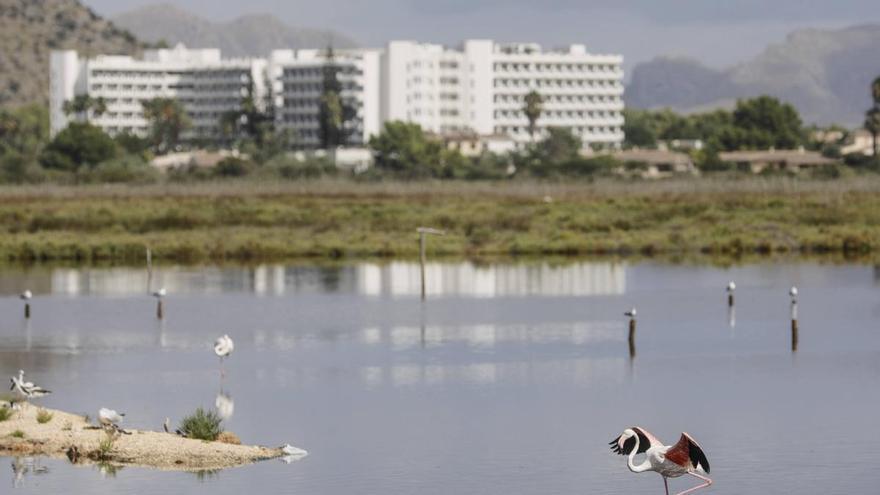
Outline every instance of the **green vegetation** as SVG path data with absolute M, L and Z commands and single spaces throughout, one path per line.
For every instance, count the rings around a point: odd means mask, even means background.
M 222 432 L 221 424 L 222 420 L 216 412 L 212 411 L 206 411 L 200 407 L 191 415 L 185 417 L 182 421 L 179 430 L 188 438 L 198 439 L 208 441 L 216 441 Z
M 37 414 L 36 419 L 39 424 L 45 424 L 49 422 L 53 419 L 53 414 L 48 411 L 44 409 L 40 409 Z
M 181 141 L 182 134 L 192 126 L 191 120 L 180 102 L 176 99 L 158 97 L 142 102 L 144 117 L 150 124 L 150 141 L 156 153 L 163 153 L 176 150 Z
M 14 438 L 22 439 L 26 436 L 24 432 L 20 430 L 15 430 L 9 435 Z
M 326 180 L 286 183 L 238 180 L 184 185 L 41 187 L 0 188 L 0 259 L 10 261 L 143 262 L 144 246 L 150 246 L 155 259 L 186 261 L 242 261 L 293 258 L 408 257 L 417 256 L 416 227 L 429 226 L 445 229 L 450 234 L 430 241 L 431 256 L 476 256 L 729 253 L 880 253 L 880 177 L 845 178 L 830 182 L 777 178 L 722 179 L 686 179 L 655 182 L 607 180 L 562 183 L 510 182 L 461 183 L 429 182 L 407 183 L 396 182 L 358 183 Z
M 3 406 L 5 407 L 0 407 L 0 422 L 6 421 L 7 420 L 12 416 L 12 412 L 11 408 L 7 407 Z
M 98 449 L 89 456 L 93 458 L 93 460 L 106 461 L 111 459 L 112 452 L 115 442 L 115 437 L 114 433 L 108 431 L 103 439 L 99 442 Z

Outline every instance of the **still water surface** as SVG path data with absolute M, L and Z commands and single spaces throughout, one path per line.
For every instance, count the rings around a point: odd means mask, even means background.
M 270 266 L 251 268 L 164 268 L 150 276 L 134 269 L 3 269 L 0 278 L 0 377 L 24 368 L 33 380 L 56 391 L 43 405 L 93 415 L 102 405 L 127 412 L 126 426 L 159 430 L 166 416 L 175 421 L 198 406 L 214 407 L 220 393 L 235 404 L 226 426 L 249 443 L 280 445 L 288 442 L 310 451 L 309 457 L 289 465 L 276 461 L 199 476 L 125 467 L 112 477 L 92 467 L 74 467 L 64 461 L 0 458 L 0 493 L 120 494 L 271 493 L 332 494 L 608 494 L 663 493 L 659 475 L 628 473 L 624 458 L 610 454 L 606 444 L 628 426 L 640 424 L 671 444 L 687 429 L 706 449 L 716 483 L 706 494 L 877 493 L 880 446 L 880 282 L 876 268 L 861 265 L 769 264 L 729 268 L 603 263 L 485 265 L 441 264 L 429 266 L 428 304 L 419 304 L 418 265 L 392 263 L 330 268 Z M 222 383 L 211 342 L 227 332 L 237 346 Z M 799 285 L 800 346 L 792 353 L 787 289 Z M 630 357 L 623 311 L 636 304 L 639 314 L 635 357 Z M 158 322 L 148 288 L 167 287 L 166 320 Z M 33 318 L 26 322 L 16 295 L 27 287 L 34 291 Z M 724 288 L 729 278 L 737 281 L 736 312 L 729 314 Z M 677 479 L 674 488 L 691 486 Z

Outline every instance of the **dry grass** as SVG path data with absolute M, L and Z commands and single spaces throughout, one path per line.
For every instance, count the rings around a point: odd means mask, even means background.
M 771 253 L 845 253 L 849 256 L 880 251 L 880 177 L 867 176 L 833 181 L 800 180 L 787 178 L 722 178 L 644 181 L 456 183 L 444 182 L 392 183 L 358 183 L 336 180 L 278 183 L 248 181 L 142 186 L 30 186 L 0 189 L 0 261 L 105 261 L 142 263 L 146 245 L 151 247 L 154 258 L 179 261 L 246 261 L 292 258 L 409 257 L 417 255 L 416 227 L 431 226 L 448 230 L 449 236 L 430 239 L 430 256 L 621 255 L 659 255 Z

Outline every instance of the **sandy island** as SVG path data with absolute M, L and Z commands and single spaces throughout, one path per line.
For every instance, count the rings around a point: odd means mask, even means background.
M 76 463 L 102 463 L 145 467 L 165 470 L 192 471 L 214 470 L 240 466 L 264 460 L 284 457 L 285 453 L 279 448 L 239 445 L 190 439 L 162 432 L 127 430 L 131 435 L 116 435 L 111 449 L 102 453 L 100 443 L 108 437 L 107 433 L 89 424 L 84 417 L 56 410 L 44 409 L 53 415 L 52 420 L 42 425 L 37 422 L 38 407 L 25 404 L 21 409 L 15 410 L 10 418 L 0 423 L 0 456 L 43 455 L 53 457 L 66 457 Z M 22 432 L 24 437 L 18 438 L 13 432 Z

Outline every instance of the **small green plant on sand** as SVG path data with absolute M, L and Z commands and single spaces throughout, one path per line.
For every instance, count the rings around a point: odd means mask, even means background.
M 19 430 L 14 430 L 10 435 L 11 437 L 16 438 L 22 439 L 25 438 L 25 434 L 23 431 Z
M 97 456 L 98 460 L 109 460 L 112 451 L 114 446 L 115 440 L 115 436 L 111 433 L 107 433 L 104 439 L 100 442 L 98 447 Z
M 210 441 L 215 441 L 222 431 L 221 424 L 222 420 L 216 412 L 212 411 L 206 411 L 200 407 L 192 414 L 183 419 L 180 426 L 180 431 L 188 438 Z
M 0 407 L 0 422 L 2 422 L 8 420 L 12 415 L 12 411 L 10 408 L 6 407 Z
M 36 419 L 39 424 L 45 424 L 49 422 L 53 419 L 53 414 L 44 409 L 40 409 L 37 414 Z

